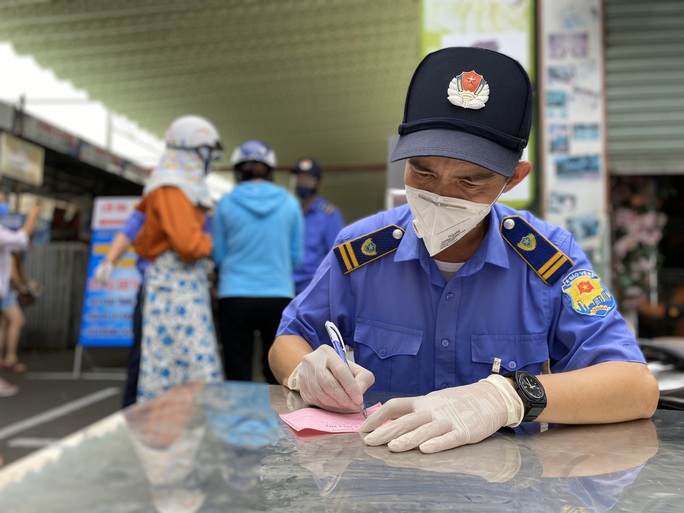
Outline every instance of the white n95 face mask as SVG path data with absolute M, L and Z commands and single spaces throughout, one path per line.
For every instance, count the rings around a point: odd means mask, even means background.
M 455 198 L 441 196 L 427 191 L 415 189 L 407 185 L 405 187 L 408 204 L 413 215 L 413 226 L 417 236 L 422 239 L 430 255 L 433 256 L 455 243 L 468 233 L 487 216 L 498 197 L 491 204 L 483 204 Z

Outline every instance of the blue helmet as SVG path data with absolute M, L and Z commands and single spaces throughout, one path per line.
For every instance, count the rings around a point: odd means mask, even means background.
M 265 142 L 258 140 L 246 140 L 235 148 L 231 157 L 231 163 L 234 168 L 239 165 L 246 162 L 260 162 L 272 169 L 276 166 L 276 157 L 274 151 Z

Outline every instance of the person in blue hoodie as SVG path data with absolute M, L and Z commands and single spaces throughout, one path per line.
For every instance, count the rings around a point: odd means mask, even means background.
M 283 310 L 295 295 L 292 272 L 302 259 L 304 248 L 304 218 L 299 202 L 283 187 L 272 183 L 276 159 L 274 151 L 263 141 L 247 140 L 236 147 L 231 158 L 237 186 L 222 197 L 216 207 L 212 229 L 214 261 L 218 270 L 218 329 L 223 349 L 224 369 L 227 380 L 251 381 L 255 331 L 259 331 L 263 347 L 262 370 L 267 383 L 278 384 L 269 366 L 267 356 L 275 336 Z

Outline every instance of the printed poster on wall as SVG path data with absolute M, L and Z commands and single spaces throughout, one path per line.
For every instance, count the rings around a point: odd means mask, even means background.
M 604 112 L 604 67 L 601 0 L 543 0 L 540 6 L 540 74 L 543 74 L 541 97 L 543 144 L 541 153 L 544 170 L 543 191 L 543 214 L 546 220 L 569 230 L 588 256 L 596 272 L 607 285 L 610 281 L 609 256 L 610 227 L 608 222 L 607 185 L 604 150 L 605 129 Z
M 136 266 L 137 257 L 131 246 L 114 268 L 111 278 L 105 286 L 101 286 L 94 278 L 94 271 L 109 250 L 115 235 L 124 224 L 139 201 L 140 197 L 100 197 L 95 200 L 91 229 L 91 241 L 79 340 L 79 344 L 84 347 L 127 347 L 132 345 L 132 315 L 141 278 Z
M 513 2 L 509 0 L 423 0 L 422 56 L 444 47 L 455 46 L 478 47 L 494 50 L 516 59 L 527 71 L 533 84 L 535 83 L 534 62 L 535 47 L 534 0 L 518 0 Z M 534 162 L 535 148 L 535 129 L 533 125 L 529 143 L 522 158 L 533 163 L 532 173 L 522 182 L 509 192 L 501 196 L 500 201 L 516 208 L 528 208 L 535 198 L 535 184 L 537 173 Z

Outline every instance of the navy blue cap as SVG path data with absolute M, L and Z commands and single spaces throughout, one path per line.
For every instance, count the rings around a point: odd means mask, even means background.
M 533 89 L 526 71 L 517 61 L 501 53 L 481 48 L 451 47 L 428 54 L 415 71 L 407 93 L 403 121 L 399 128 L 399 139 L 391 157 L 392 161 L 421 156 L 441 156 L 468 161 L 507 177 L 512 176 L 523 149 L 527 146 L 531 126 L 533 109 Z
M 297 163 L 295 167 L 291 172 L 299 174 L 301 173 L 310 175 L 321 181 L 322 176 L 322 170 L 318 163 L 314 159 L 308 158 L 301 158 Z

